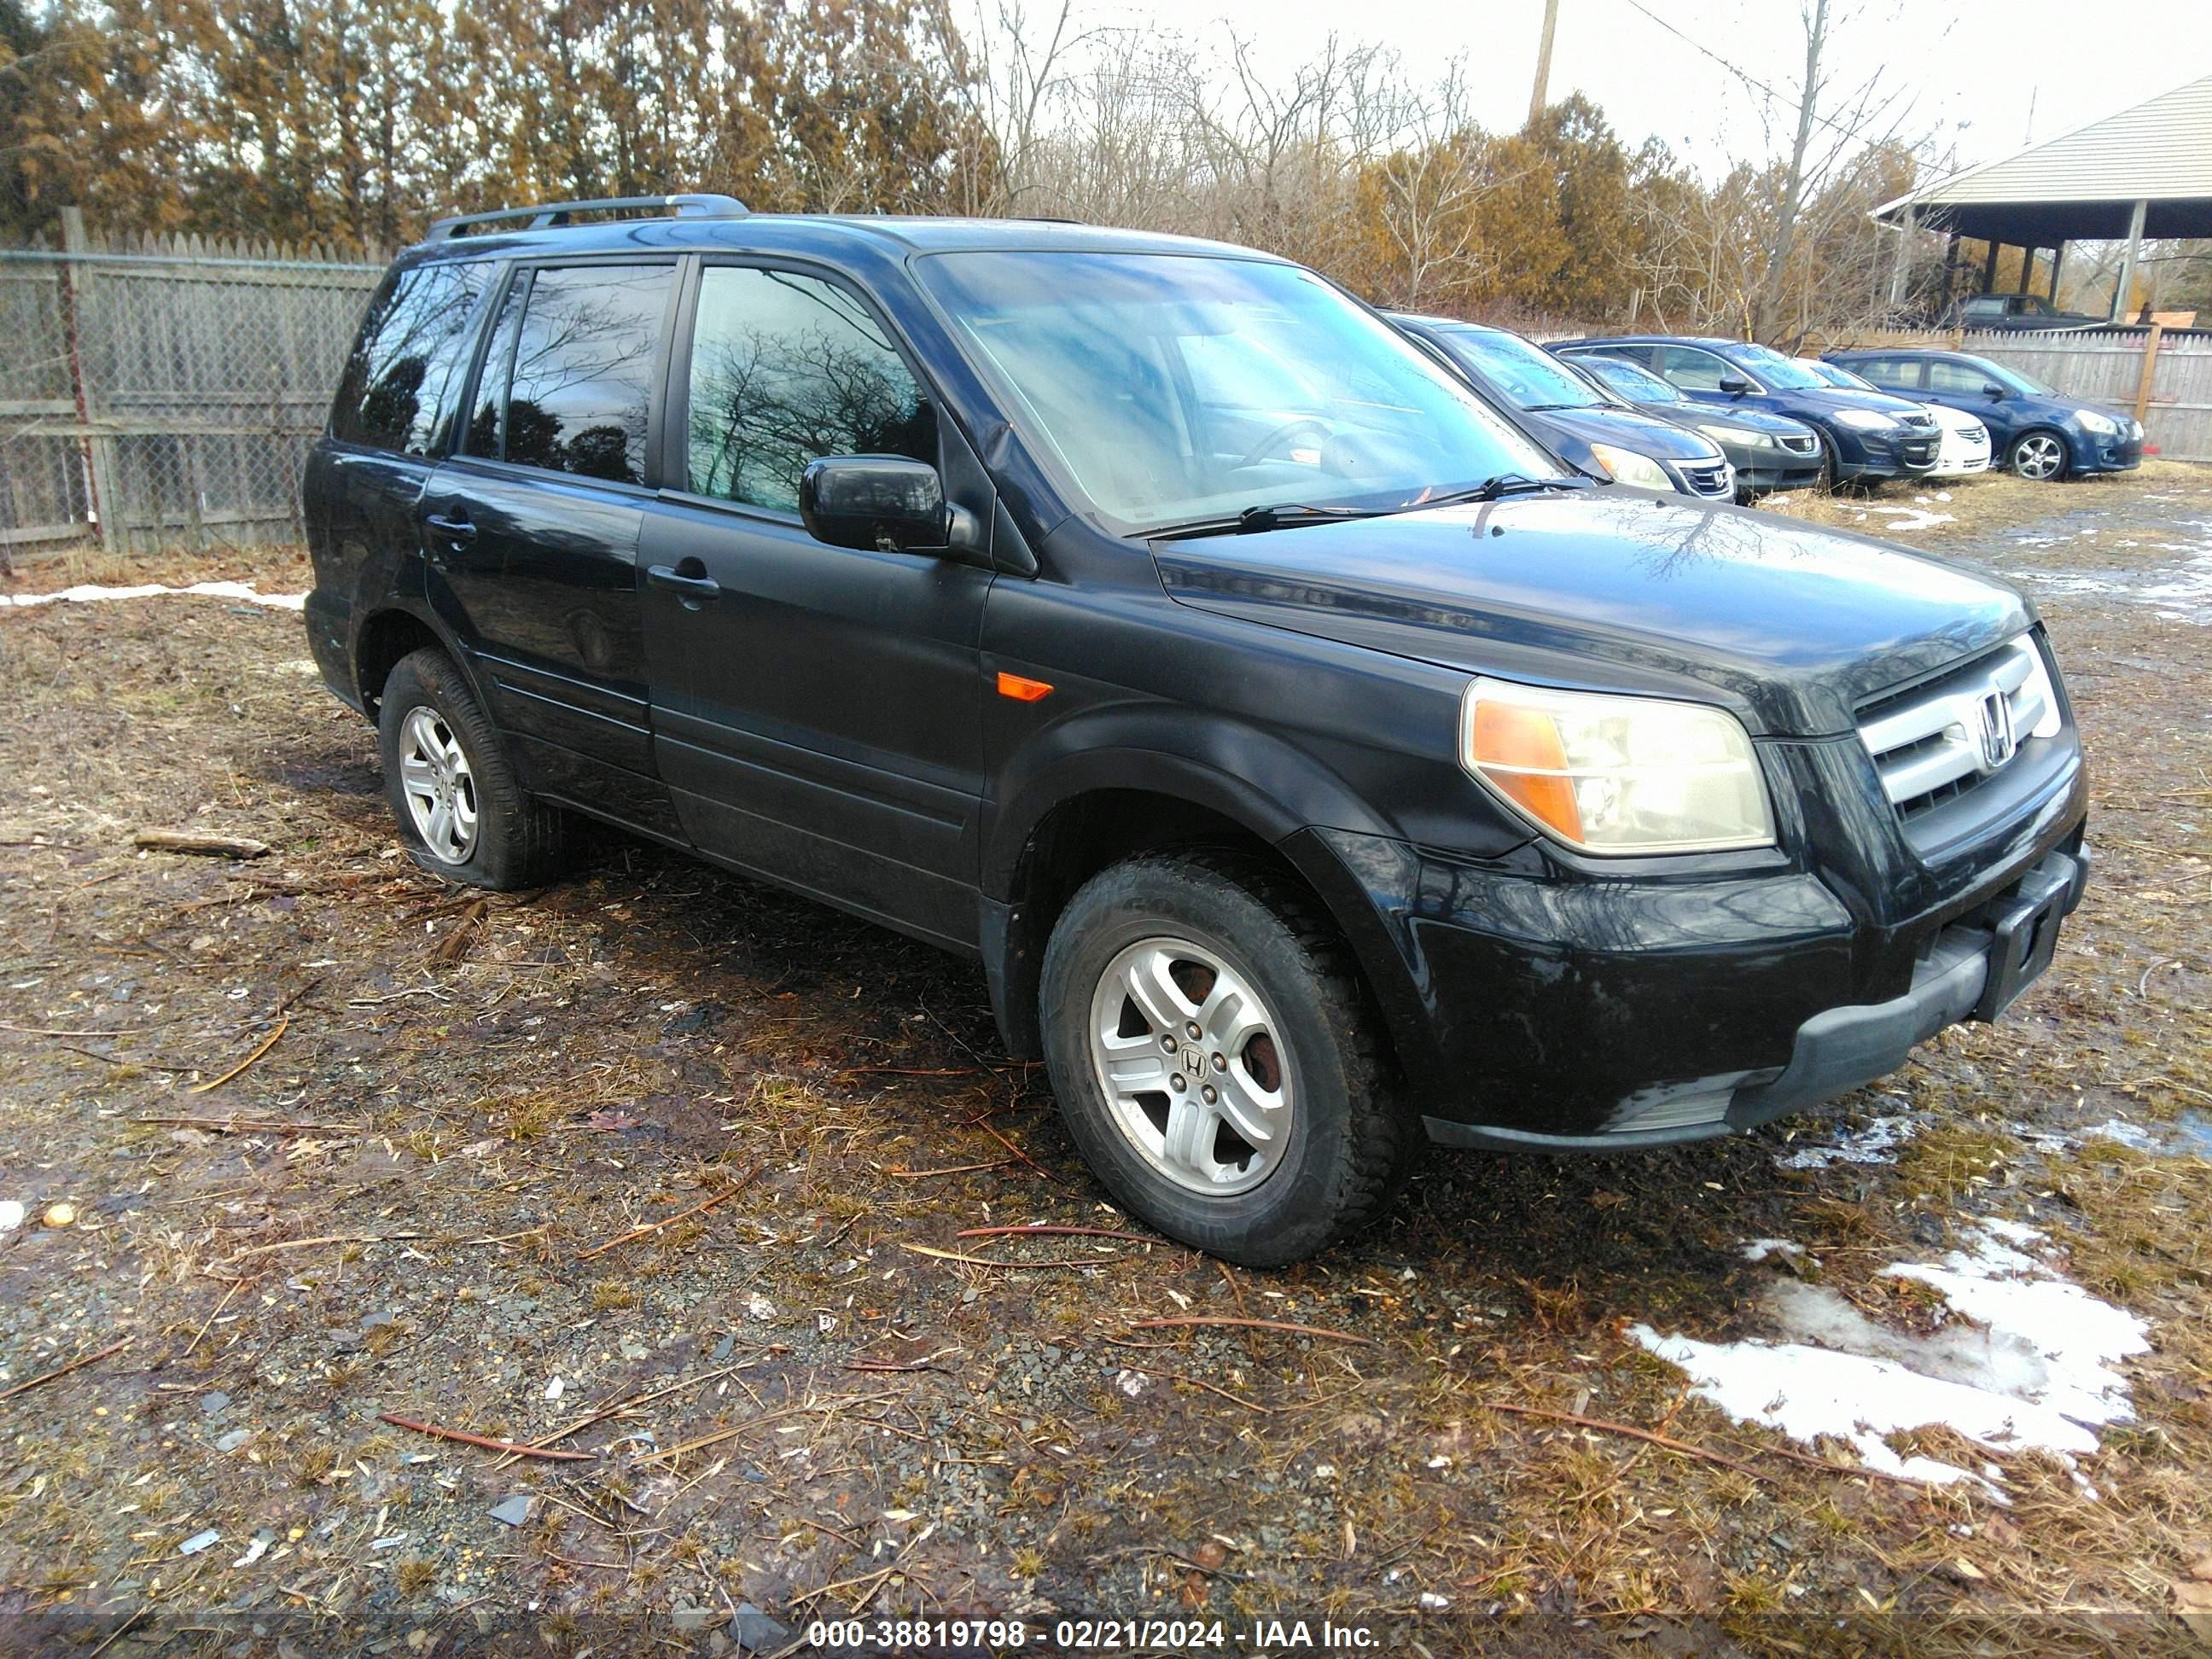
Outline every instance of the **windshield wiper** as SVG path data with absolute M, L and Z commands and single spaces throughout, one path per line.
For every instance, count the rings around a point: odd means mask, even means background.
M 1182 538 L 1211 535 L 1256 533 L 1306 525 L 1374 517 L 1398 509 L 1342 507 L 1319 507 L 1291 503 L 1249 507 L 1232 516 L 1203 519 L 1157 526 L 1137 532 L 1139 538 L 1150 540 Z
M 1504 473 L 1468 488 L 1435 494 L 1389 507 L 1312 506 L 1295 503 L 1249 507 L 1236 514 L 1166 524 L 1134 532 L 1139 539 L 1153 540 L 1189 538 L 1214 535 L 1260 533 L 1279 529 L 1317 524 L 1368 519 L 1468 502 L 1494 501 L 1506 495 L 1588 488 L 1589 481 L 1578 478 L 1533 479 L 1519 473 Z
M 1475 501 L 1492 501 L 1508 495 L 1559 490 L 1577 490 L 1590 487 L 1590 481 L 1577 477 L 1533 479 L 1524 475 L 1509 472 L 1497 475 L 1473 487 L 1432 495 L 1397 510 L 1409 511 Z

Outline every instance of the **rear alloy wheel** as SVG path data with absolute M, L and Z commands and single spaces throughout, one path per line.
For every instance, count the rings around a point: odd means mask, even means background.
M 406 655 L 392 670 L 381 689 L 379 718 L 380 757 L 387 798 L 405 850 L 421 867 L 451 881 L 501 890 L 542 884 L 564 865 L 567 824 L 563 813 L 531 796 L 522 787 L 502 750 L 497 733 L 456 665 L 441 651 L 426 647 Z
M 1378 1213 L 1395 1187 L 1418 1136 L 1363 983 L 1340 936 L 1304 892 L 1271 869 L 1224 853 L 1194 850 L 1139 856 L 1092 878 L 1061 912 L 1044 955 L 1040 1002 L 1049 1073 L 1068 1131 L 1095 1174 L 1124 1208 L 1172 1238 L 1249 1267 L 1283 1266 L 1325 1249 Z
M 2039 430 L 2023 434 L 2012 444 L 2008 462 L 2017 476 L 2036 482 L 2056 481 L 2064 477 L 2069 459 L 2064 441 L 2056 433 Z

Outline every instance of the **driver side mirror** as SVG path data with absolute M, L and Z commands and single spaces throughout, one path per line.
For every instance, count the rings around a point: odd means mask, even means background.
M 2002 399 L 2007 394 L 2006 388 L 1995 381 L 1984 383 L 1982 390 L 1986 397 L 1992 399 Z
M 1733 396 L 1741 396 L 1752 391 L 1752 383 L 1747 380 L 1737 375 L 1724 375 L 1717 381 L 1717 388 L 1721 392 Z
M 866 455 L 828 457 L 811 461 L 800 474 L 798 507 L 808 533 L 826 544 L 863 550 L 923 554 L 975 554 L 982 551 L 980 528 L 972 513 L 945 502 L 939 471 L 928 464 L 902 457 Z

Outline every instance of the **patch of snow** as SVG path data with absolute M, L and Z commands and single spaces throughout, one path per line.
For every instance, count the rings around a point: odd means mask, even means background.
M 1917 531 L 1955 521 L 1954 515 L 1936 512 L 1923 507 L 1889 506 L 1873 506 L 1867 510 L 1870 513 L 1881 514 L 1887 520 L 1885 528 L 1893 532 Z
M 2140 1127 L 2119 1119 L 2111 1119 L 2080 1131 L 2082 1139 L 2094 1137 L 2106 1139 L 2137 1150 L 2149 1150 L 2156 1145 L 2155 1137 Z
M 1896 1262 L 1885 1272 L 1935 1289 L 1959 1322 L 1923 1336 L 1875 1322 L 1833 1290 L 1788 1279 L 1778 1280 L 1763 1297 L 1763 1309 L 1781 1338 L 1714 1345 L 1634 1325 L 1631 1338 L 1689 1373 L 1694 1391 L 1739 1419 L 1762 1423 L 1808 1444 L 1826 1436 L 1850 1443 L 1869 1468 L 1942 1484 L 2000 1477 L 1993 1464 L 1975 1472 L 1925 1456 L 1899 1457 L 1884 1437 L 1906 1430 L 1940 1424 L 1992 1450 L 2045 1449 L 2067 1461 L 2097 1449 L 2099 1426 L 2133 1417 L 2125 1380 L 2115 1363 L 2148 1348 L 2146 1322 L 2091 1295 L 2027 1252 L 2044 1237 L 2036 1229 L 2009 1222 L 1983 1222 L 1966 1233 L 1966 1245 L 1935 1263 Z
M 1820 1170 L 1836 1164 L 1863 1165 L 1893 1163 L 1894 1150 L 1910 1139 L 1913 1132 L 1911 1119 L 1902 1115 L 1874 1118 L 1863 1129 L 1844 1132 L 1830 1146 L 1803 1147 L 1777 1158 L 1780 1168 Z
M 295 611 L 303 611 L 305 594 L 264 594 L 246 583 L 230 580 L 198 582 L 181 587 L 155 584 L 120 586 L 84 584 L 44 594 L 0 595 L 0 608 L 27 608 L 58 603 L 89 603 L 171 595 L 190 595 L 222 598 Z
M 1806 1253 L 1802 1246 L 1792 1241 L 1761 1238 L 1748 1242 L 1742 1247 L 1742 1255 L 1747 1261 L 1755 1263 L 1764 1261 L 1771 1255 L 1780 1254 L 1794 1257 L 1803 1256 Z

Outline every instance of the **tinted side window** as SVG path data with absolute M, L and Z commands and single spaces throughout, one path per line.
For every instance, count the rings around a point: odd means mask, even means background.
M 1863 361 L 1851 365 L 1861 375 L 1881 386 L 1899 389 L 1917 389 L 1920 385 L 1919 366 L 1915 361 L 1888 358 L 1881 358 Z
M 421 265 L 395 275 L 379 290 L 346 365 L 332 408 L 331 433 L 339 440 L 410 454 L 424 454 L 434 442 L 449 398 L 459 395 L 459 381 L 473 335 L 471 322 L 492 269 L 487 261 Z
M 1686 390 L 1719 391 L 1722 379 L 1740 374 L 1715 354 L 1695 349 L 1671 346 L 1663 349 L 1660 366 L 1662 374 L 1675 385 Z
M 522 273 L 508 286 L 494 323 L 479 379 L 476 404 L 462 435 L 461 447 L 469 454 L 496 459 L 501 453 L 501 417 L 505 410 L 520 317 L 530 285 L 529 273 Z
M 2005 311 L 2005 301 L 2000 297 L 1969 299 L 1962 307 L 1962 317 L 1968 321 L 1986 321 L 2002 318 Z
M 799 474 L 814 459 L 844 454 L 893 454 L 937 463 L 935 410 L 872 313 L 850 291 L 813 276 L 781 270 L 710 265 L 702 274 L 690 371 L 688 483 L 694 492 L 776 510 L 796 511 Z
M 672 264 L 538 269 L 532 278 L 517 338 L 501 441 L 506 460 L 535 467 L 633 483 L 641 482 L 653 368 L 673 276 Z
M 1987 372 L 1976 367 L 1948 361 L 1936 361 L 1928 364 L 1928 387 L 1931 390 L 1957 394 L 1978 395 L 1991 380 Z

